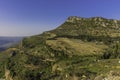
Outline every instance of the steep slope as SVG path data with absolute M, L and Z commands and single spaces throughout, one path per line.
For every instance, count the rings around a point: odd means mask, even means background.
M 92 80 L 113 79 L 117 79 L 119 80 L 120 66 L 120 22 L 119 20 L 107 19 L 100 17 L 87 18 L 73 17 L 69 17 L 62 25 L 55 29 L 51 31 L 44 32 L 43 34 L 38 35 L 25 38 L 23 40 L 19 45 L 14 48 L 10 48 L 4 52 L 3 51 L 0 55 L 0 78 L 5 78 L 8 80 L 10 79 L 15 80 Z M 10 74 L 6 77 L 7 72 Z

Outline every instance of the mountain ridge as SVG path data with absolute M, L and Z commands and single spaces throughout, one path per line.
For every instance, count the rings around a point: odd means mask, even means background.
M 98 17 L 96 18 L 97 17 L 91 18 L 85 18 L 73 17 L 69 17 L 63 24 L 54 30 L 51 31 L 51 32 L 56 34 L 57 32 L 57 35 L 63 34 L 65 35 L 69 34 L 68 35 L 72 34 L 70 35 L 76 36 L 84 34 L 88 35 L 91 34 L 94 36 L 105 36 L 114 37 L 118 37 L 120 36 L 119 32 L 120 34 L 120 21 L 109 19 L 109 20 L 105 18 Z
M 72 19 L 73 21 L 73 19 L 76 20 L 89 19 L 95 19 L 93 20 L 99 19 L 99 22 L 102 18 L 103 19 L 109 20 L 120 21 L 119 19 L 106 18 L 100 16 L 90 17 L 86 18 L 88 17 L 84 17 L 74 16 L 70 16 L 65 20 L 67 21 Z

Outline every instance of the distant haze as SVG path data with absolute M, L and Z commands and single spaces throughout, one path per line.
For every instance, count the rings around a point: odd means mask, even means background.
M 28 36 L 42 33 L 43 31 L 47 31 L 55 28 L 65 21 L 68 16 L 79 16 L 84 17 L 101 16 L 107 18 L 109 18 L 120 19 L 120 8 L 119 10 L 120 4 L 120 0 L 0 0 L 0 36 Z

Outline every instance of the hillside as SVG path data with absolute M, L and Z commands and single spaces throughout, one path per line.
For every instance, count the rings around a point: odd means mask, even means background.
M 19 44 L 19 45 L 13 48 L 10 48 L 0 54 L 0 78 L 2 78 L 8 80 L 120 80 L 120 27 L 120 20 L 107 19 L 105 18 L 100 17 L 84 18 L 73 16 L 67 19 L 64 23 L 57 28 L 53 30 L 42 33 L 42 34 L 24 38 Z
M 120 36 L 119 32 L 120 34 L 120 20 L 107 19 L 100 17 L 84 18 L 71 16 L 71 17 L 68 18 L 61 26 L 54 30 L 52 31 L 55 33 L 60 36 L 63 35 L 61 36 L 65 35 L 74 36 L 86 35 L 90 36 L 88 35 L 93 36 L 105 36 L 114 37 L 118 37 Z

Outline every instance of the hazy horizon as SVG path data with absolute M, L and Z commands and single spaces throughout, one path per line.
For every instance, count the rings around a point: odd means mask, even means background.
M 120 4 L 119 6 L 120 1 L 118 0 L 58 0 L 60 1 L 56 0 L 0 0 L 0 36 L 27 36 L 39 34 L 45 31 L 47 31 L 55 28 L 62 24 L 69 16 L 75 16 L 88 17 L 101 16 L 107 18 L 120 19 L 120 9 L 119 11 Z

